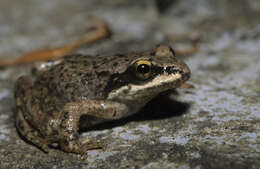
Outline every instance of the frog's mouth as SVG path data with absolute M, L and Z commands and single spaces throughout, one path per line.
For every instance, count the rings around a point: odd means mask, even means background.
M 128 94 L 131 95 L 139 94 L 148 95 L 152 93 L 158 94 L 159 93 L 166 90 L 179 87 L 182 83 L 188 79 L 188 76 L 184 76 L 180 73 L 175 73 L 173 74 L 162 74 L 156 77 L 150 81 L 142 85 L 129 84 L 130 89 Z

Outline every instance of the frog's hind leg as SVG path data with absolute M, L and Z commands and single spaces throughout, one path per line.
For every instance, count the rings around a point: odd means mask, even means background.
M 43 151 L 47 153 L 48 153 L 49 149 L 48 145 L 45 140 L 41 137 L 39 136 L 38 132 L 29 125 L 24 117 L 22 112 L 18 110 L 16 120 L 16 127 L 20 135 L 25 138 L 26 141 L 33 144 L 39 148 Z
M 20 135 L 25 138 L 28 142 L 32 143 L 38 147 L 45 152 L 48 152 L 48 145 L 44 139 L 40 136 L 38 131 L 31 126 L 28 121 L 30 117 L 27 109 L 25 105 L 27 105 L 28 100 L 26 96 L 29 94 L 32 86 L 32 82 L 30 78 L 29 77 L 21 76 L 17 81 L 15 85 L 16 111 L 17 112 L 16 119 L 16 127 Z

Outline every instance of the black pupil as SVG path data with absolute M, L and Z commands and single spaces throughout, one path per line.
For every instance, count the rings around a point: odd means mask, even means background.
M 142 73 L 140 74 L 145 74 L 149 72 L 150 72 L 150 66 L 149 66 L 145 64 L 142 64 L 137 67 L 137 72 Z

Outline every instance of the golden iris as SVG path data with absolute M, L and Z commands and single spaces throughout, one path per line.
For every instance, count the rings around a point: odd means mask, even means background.
M 134 63 L 136 64 L 134 64 L 135 72 L 136 77 L 138 77 L 138 78 L 143 80 L 148 79 L 151 75 L 151 71 L 152 63 L 150 61 L 146 60 L 140 60 Z

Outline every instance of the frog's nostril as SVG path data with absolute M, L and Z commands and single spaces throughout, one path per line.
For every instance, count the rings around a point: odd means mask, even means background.
M 179 69 L 175 67 L 171 66 L 165 68 L 165 72 L 168 74 L 173 74 L 179 73 L 183 72 Z

